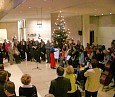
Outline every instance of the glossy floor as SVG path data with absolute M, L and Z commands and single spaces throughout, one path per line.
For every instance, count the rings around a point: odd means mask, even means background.
M 48 93 L 48 91 L 51 80 L 57 77 L 56 72 L 56 70 L 55 69 L 51 69 L 50 66 L 50 64 L 45 63 L 47 62 L 42 62 L 41 64 L 34 62 L 29 62 L 25 61 L 20 64 L 9 65 L 9 63 L 6 63 L 5 66 L 5 70 L 8 70 L 12 75 L 11 74 L 10 80 L 14 82 L 16 86 L 16 93 L 18 96 L 18 90 L 20 85 L 22 85 L 20 79 L 23 73 L 24 74 L 26 73 L 31 75 L 32 77 L 32 81 L 31 83 L 35 85 L 37 88 L 38 93 L 38 97 L 44 97 L 44 95 Z M 102 87 L 101 87 L 98 94 L 98 97 L 113 97 L 113 95 L 115 92 L 113 88 L 107 87 L 102 92 Z

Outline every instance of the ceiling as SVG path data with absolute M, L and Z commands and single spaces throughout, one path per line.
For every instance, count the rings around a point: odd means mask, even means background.
M 34 18 L 41 18 L 41 11 L 42 13 L 42 18 L 50 18 L 50 14 L 53 13 L 59 13 L 61 9 L 63 15 L 66 17 L 78 15 L 89 15 L 93 16 L 104 15 L 115 14 L 115 0 L 10 0 L 11 1 L 10 3 L 14 2 L 16 4 L 11 6 L 14 6 L 9 9 L 6 14 L 0 13 L 0 17 L 2 17 L 2 19 L 0 21 L 1 22 L 16 21 L 21 19 Z M 16 2 L 14 1 L 22 1 L 20 2 Z M 7 0 L 6 1 L 6 2 L 9 1 L 9 0 Z M 6 12 L 5 10 L 4 13 Z

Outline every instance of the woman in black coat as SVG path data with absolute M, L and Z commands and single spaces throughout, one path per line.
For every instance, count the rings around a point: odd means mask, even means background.
M 3 63 L 4 52 L 2 48 L 2 44 L 0 44 L 0 64 L 4 64 Z
M 8 75 L 7 71 L 1 70 L 0 73 L 0 97 L 7 97 L 4 91 L 4 87 L 5 83 L 8 79 Z
M 33 97 L 38 97 L 37 94 L 37 90 L 35 86 L 30 84 L 31 80 L 31 76 L 29 74 L 25 74 L 21 77 L 21 81 L 23 85 L 19 87 L 19 96 Z

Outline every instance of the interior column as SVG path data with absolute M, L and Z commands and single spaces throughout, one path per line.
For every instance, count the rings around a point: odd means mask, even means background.
M 88 42 L 89 44 L 90 42 L 90 19 L 89 15 L 84 15 L 83 18 L 83 46 L 86 47 Z

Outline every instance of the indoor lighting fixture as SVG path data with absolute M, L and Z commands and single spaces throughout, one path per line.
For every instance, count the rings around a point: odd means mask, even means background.
M 39 24 L 37 19 L 37 24 L 38 28 L 42 28 L 42 7 L 41 9 L 41 17 L 40 18 L 41 22 Z M 37 11 L 37 17 L 38 15 L 38 9 Z
M 111 12 L 110 14 L 112 14 Z

